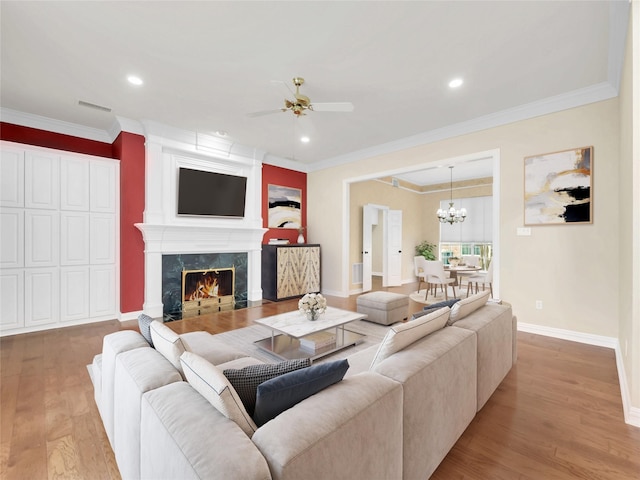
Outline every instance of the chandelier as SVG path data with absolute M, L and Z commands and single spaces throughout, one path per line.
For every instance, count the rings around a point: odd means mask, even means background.
M 461 208 L 460 210 L 455 210 L 452 198 L 452 172 L 454 167 L 450 166 L 451 175 L 450 188 L 450 196 L 449 209 L 443 209 L 439 208 L 437 211 L 438 220 L 442 223 L 447 223 L 451 224 L 460 222 L 464 222 L 467 215 L 467 212 L 465 208 Z

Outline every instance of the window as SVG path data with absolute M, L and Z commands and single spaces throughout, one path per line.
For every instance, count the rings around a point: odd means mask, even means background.
M 492 235 L 493 223 L 492 215 L 493 211 L 492 196 L 475 197 L 454 199 L 455 208 L 459 209 L 463 207 L 467 209 L 467 216 L 464 222 L 452 224 L 440 224 L 440 245 L 439 250 L 441 259 L 445 265 L 449 263 L 448 259 L 453 256 L 460 258 L 463 255 L 479 255 L 483 260 L 483 268 L 487 267 L 492 255 Z M 441 208 L 447 209 L 449 205 L 449 200 L 441 200 Z

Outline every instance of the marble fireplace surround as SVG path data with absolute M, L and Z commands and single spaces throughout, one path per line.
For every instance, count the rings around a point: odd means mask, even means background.
M 192 132 L 187 132 L 151 122 L 144 122 L 146 159 L 145 166 L 145 199 L 144 222 L 135 225 L 142 233 L 145 245 L 144 300 L 143 311 L 154 318 L 163 316 L 162 289 L 162 255 L 179 254 L 247 253 L 247 302 L 249 306 L 262 302 L 261 273 L 261 261 L 262 239 L 267 229 L 262 227 L 261 208 L 262 162 L 263 152 Z M 247 177 L 247 186 L 244 218 L 214 218 L 177 215 L 177 175 L 180 167 L 190 168 L 242 176 Z

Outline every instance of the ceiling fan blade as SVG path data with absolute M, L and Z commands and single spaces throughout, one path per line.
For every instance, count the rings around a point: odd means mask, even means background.
M 286 109 L 277 109 L 275 110 L 260 111 L 256 112 L 248 113 L 247 116 L 252 118 L 262 116 L 278 113 L 280 113 L 286 111 Z
M 350 102 L 324 102 L 322 103 L 312 103 L 310 107 L 313 111 L 340 112 L 352 112 L 354 109 L 354 105 Z

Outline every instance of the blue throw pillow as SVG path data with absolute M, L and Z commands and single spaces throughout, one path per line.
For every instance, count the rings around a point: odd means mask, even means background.
M 459 298 L 454 298 L 454 299 L 443 301 L 433 304 L 425 306 L 423 310 L 433 310 L 441 308 L 446 306 L 451 307 L 457 302 L 461 301 L 460 300 Z
M 139 330 L 141 334 L 149 344 L 152 348 L 154 345 L 151 336 L 150 329 L 150 325 L 154 319 L 146 314 L 140 314 L 138 318 L 138 322 Z
M 281 413 L 305 399 L 329 386 L 342 380 L 349 366 L 348 361 L 346 359 L 337 361 L 315 365 L 278 376 L 263 383 L 258 386 L 253 419 L 257 426 L 261 426 Z

